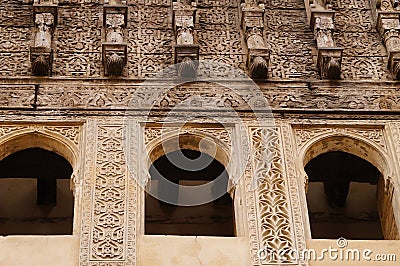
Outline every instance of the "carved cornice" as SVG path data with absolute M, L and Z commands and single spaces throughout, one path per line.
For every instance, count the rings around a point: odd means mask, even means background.
M 264 13 L 265 9 L 264 4 L 260 3 L 263 1 L 242 1 L 241 7 L 242 15 L 242 28 L 245 34 L 248 51 L 247 56 L 247 67 L 249 71 L 250 76 L 256 78 L 267 78 L 269 61 L 270 50 L 267 48 L 265 40 L 263 36 L 264 24 Z
M 310 1 L 306 0 L 305 4 L 311 29 L 314 31 L 314 37 L 316 41 L 318 51 L 317 66 L 323 79 L 339 79 L 341 72 L 341 65 L 343 49 L 336 46 L 333 38 L 334 22 L 335 11 L 331 9 L 331 5 L 322 0 L 312 0 Z

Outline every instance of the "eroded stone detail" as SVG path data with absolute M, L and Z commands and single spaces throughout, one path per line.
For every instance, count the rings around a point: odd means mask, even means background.
M 194 31 L 195 26 L 196 2 L 191 0 L 177 0 L 173 2 L 174 20 L 174 30 L 176 38 L 176 44 L 174 48 L 175 52 L 175 64 L 179 64 L 177 71 L 179 77 L 192 77 L 196 76 L 197 72 L 199 55 L 199 46 L 197 43 L 195 29 Z
M 43 76 L 51 75 L 52 61 L 53 61 L 52 40 L 53 32 L 56 25 L 57 9 L 58 0 L 50 0 L 46 1 L 42 0 L 35 0 L 33 5 L 34 9 L 35 36 L 34 41 L 34 45 L 30 47 L 30 59 L 32 67 L 32 75 Z
M 123 73 L 124 67 L 127 63 L 127 44 L 125 41 L 125 35 L 124 31 L 126 27 L 127 23 L 127 10 L 126 1 L 122 1 L 119 5 L 116 1 L 111 1 L 111 4 L 104 4 L 104 23 L 106 39 L 102 46 L 103 60 L 103 64 L 105 67 L 105 74 L 118 76 Z
M 398 1 L 385 0 L 381 1 L 372 1 L 372 8 L 375 19 L 376 28 L 380 35 L 386 47 L 388 54 L 388 67 L 394 79 L 400 79 L 400 13 L 400 9 Z
M 268 74 L 269 56 L 270 51 L 267 47 L 263 36 L 264 22 L 264 12 L 265 8 L 263 2 L 264 1 L 256 1 L 253 0 L 249 1 L 242 1 L 241 7 L 242 13 L 242 28 L 245 33 L 248 51 L 247 56 L 247 67 L 249 71 L 250 76 L 257 78 L 266 78 Z
M 339 79 L 341 72 L 341 65 L 343 49 L 336 46 L 333 37 L 335 11 L 331 9 L 332 6 L 327 2 L 319 0 L 310 1 L 310 5 L 306 5 L 307 12 L 310 24 L 314 32 L 314 36 L 317 44 L 318 51 L 317 66 L 320 70 L 321 77 L 329 79 Z

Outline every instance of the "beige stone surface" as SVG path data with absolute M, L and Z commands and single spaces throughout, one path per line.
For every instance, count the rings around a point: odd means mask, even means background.
M 70 236 L 8 236 L 6 237 L 0 237 L 0 265 L 9 266 L 56 266 L 74 266 L 78 264 L 79 250 L 79 246 L 78 237 Z
M 137 265 L 142 266 L 152 265 L 163 266 L 167 266 L 190 265 L 194 266 L 201 265 L 226 266 L 240 266 L 249 265 L 248 246 L 248 242 L 247 238 L 209 237 L 201 236 L 197 237 L 191 236 L 155 236 L 145 235 L 138 239 L 138 257 Z
M 400 261 L 400 241 L 384 240 L 375 241 L 369 240 L 347 240 L 348 246 L 342 249 L 338 248 L 336 240 L 325 240 L 321 239 L 317 240 L 307 240 L 307 249 L 315 249 L 319 257 L 323 249 L 329 249 L 330 246 L 333 249 L 338 249 L 337 253 L 334 252 L 332 256 L 334 258 L 336 253 L 339 257 L 336 259 L 330 259 L 328 253 L 325 253 L 324 260 L 309 260 L 309 266 L 325 266 L 327 265 L 331 266 L 339 265 L 364 266 L 372 265 L 370 266 L 391 265 L 399 265 Z M 351 254 L 354 249 L 360 251 L 360 259 L 358 260 L 356 255 L 354 261 L 352 258 L 354 258 Z M 388 254 L 394 255 L 393 259 L 388 259 Z M 365 256 L 367 259 L 363 259 L 363 253 L 366 252 Z M 343 254 L 343 259 L 340 259 L 341 254 Z M 384 258 L 386 257 L 385 261 L 379 261 Z M 365 251 L 370 249 L 372 253 Z M 380 256 L 379 259 L 376 255 Z

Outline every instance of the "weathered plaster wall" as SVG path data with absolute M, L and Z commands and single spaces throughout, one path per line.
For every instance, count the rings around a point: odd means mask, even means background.
M 53 265 L 66 266 L 74 266 L 78 265 L 79 251 L 79 238 L 76 236 L 9 236 L 5 237 L 0 237 L 0 265 L 15 266 L 22 266 L 20 265 L 33 266 L 44 265 L 49 266 Z
M 142 266 L 151 265 L 169 266 L 180 265 L 205 265 L 226 266 L 224 265 L 241 266 L 248 265 L 249 260 L 248 247 L 248 239 L 239 237 L 235 238 L 223 237 L 208 237 L 200 236 L 196 237 L 186 236 L 142 236 L 138 238 L 138 259 L 137 264 Z

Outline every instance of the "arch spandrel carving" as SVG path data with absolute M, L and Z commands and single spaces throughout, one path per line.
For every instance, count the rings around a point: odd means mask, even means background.
M 79 162 L 79 149 L 81 130 L 81 125 L 60 126 L 43 124 L 35 124 L 7 125 L 5 124 L 0 126 L 0 144 L 2 146 L 0 153 L 0 158 L 3 158 L 12 153 L 26 148 L 39 147 L 52 151 L 66 158 L 75 169 Z

